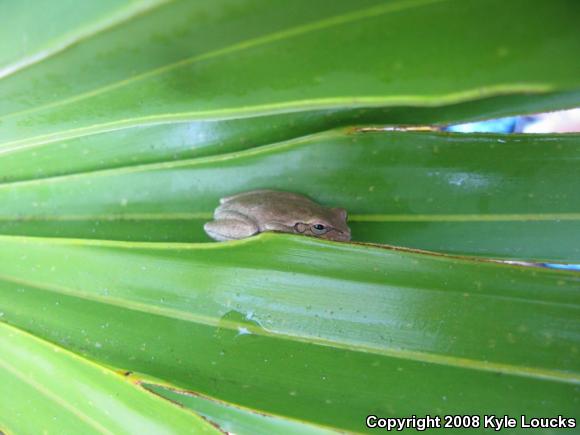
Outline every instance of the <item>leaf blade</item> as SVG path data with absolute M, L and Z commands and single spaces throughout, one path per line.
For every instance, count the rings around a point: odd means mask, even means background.
M 118 375 L 67 351 L 0 322 L 0 377 L 2 385 L 0 427 L 22 433 L 37 433 L 41 431 L 48 433 L 128 433 L 157 431 L 157 433 L 221 433 L 198 416 L 167 404 L 126 381 Z M 26 418 L 22 415 L 26 409 Z
M 29 108 L 14 112 L 10 108 L 2 119 L 1 137 L 5 144 L 13 146 L 24 140 L 56 139 L 65 134 L 105 130 L 135 122 L 160 122 L 186 116 L 192 120 L 210 117 L 226 118 L 304 110 L 370 106 L 427 106 L 457 103 L 482 97 L 508 93 L 545 92 L 579 88 L 577 57 L 565 55 L 579 51 L 577 29 L 571 10 L 578 7 L 575 3 L 562 0 L 555 2 L 510 2 L 494 1 L 490 3 L 423 0 L 403 0 L 395 2 L 333 3 L 332 8 L 307 2 L 298 3 L 292 15 L 274 5 L 256 12 L 249 6 L 245 12 L 266 31 L 257 34 L 252 27 L 239 28 L 236 15 L 227 12 L 228 2 L 191 4 L 175 3 L 151 12 L 144 18 L 100 39 L 67 54 L 55 67 L 65 87 L 80 88 L 61 100 L 54 100 L 55 87 L 35 91 L 46 103 L 42 105 L 31 95 Z M 78 59 L 97 50 L 107 53 L 120 44 L 119 38 L 127 41 L 130 58 L 116 53 L 105 67 L 113 73 L 104 75 L 100 66 L 88 71 Z M 222 32 L 210 31 L 204 46 L 187 47 L 197 34 L 183 18 L 195 14 L 210 15 L 209 23 Z M 164 41 L 154 41 L 149 57 L 136 48 L 147 45 L 158 30 L 175 44 L 175 52 L 166 57 L 161 49 Z M 17 93 L 1 97 L 10 107 L 23 106 Z M 170 37 L 172 19 L 183 33 Z M 84 72 L 71 84 L 69 76 L 77 68 Z M 20 86 L 17 82 L 6 82 L 6 90 L 10 93 Z M 140 65 L 137 75 L 121 65 Z M 462 43 L 449 44 L 449 39 L 462 34 Z M 518 22 L 503 22 L 513 14 L 518 14 Z M 196 32 L 207 32 L 206 20 Z M 116 78 L 108 83 L 102 79 L 109 75 Z M 417 23 L 429 22 L 417 32 Z M 47 75 L 40 65 L 39 78 Z M 226 36 L 230 44 L 219 44 Z M 27 127 L 23 138 L 22 124 Z M 310 59 L 298 64 L 297 59 Z
M 0 213 L 0 232 L 7 234 L 101 238 L 150 241 L 209 241 L 202 228 L 221 198 L 236 192 L 265 188 L 293 191 L 308 195 L 324 205 L 345 207 L 352 217 L 353 240 L 390 244 L 462 254 L 521 259 L 579 262 L 578 226 L 580 197 L 576 186 L 580 148 L 579 135 L 504 135 L 395 132 L 340 129 L 280 143 L 227 154 L 188 160 L 133 166 L 90 173 L 1 184 L 0 199 L 4 206 Z M 344 177 L 355 172 L 357 177 Z
M 1 301 L 6 321 L 60 343 L 65 336 L 69 347 L 104 363 L 155 377 L 185 389 L 274 414 L 354 431 L 371 409 L 380 415 L 432 412 L 434 406 L 443 413 L 462 413 L 476 407 L 481 413 L 518 413 L 549 412 L 547 406 L 574 416 L 578 399 L 578 333 L 578 273 L 573 273 L 335 243 L 281 235 L 264 235 L 247 241 L 215 245 L 177 245 L 15 238 L 3 237 Z M 363 382 L 367 387 L 364 395 L 356 394 Z M 52 313 L 41 309 L 54 306 Z

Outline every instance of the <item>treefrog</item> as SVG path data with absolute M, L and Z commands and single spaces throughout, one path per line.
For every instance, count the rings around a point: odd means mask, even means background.
M 222 241 L 246 238 L 265 231 L 274 231 L 305 235 L 337 241 L 349 241 L 352 233 L 347 225 L 347 211 L 342 208 L 329 208 L 320 205 L 303 195 L 288 192 L 269 190 L 256 190 L 237 194 L 229 197 L 222 198 L 214 213 L 214 220 L 206 223 L 203 227 L 209 236 L 218 241 Z

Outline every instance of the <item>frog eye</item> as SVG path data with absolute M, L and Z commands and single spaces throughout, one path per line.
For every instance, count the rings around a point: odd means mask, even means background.
M 318 223 L 316 224 L 311 225 L 311 230 L 313 234 L 320 235 L 324 234 L 329 231 L 329 228 L 322 224 Z

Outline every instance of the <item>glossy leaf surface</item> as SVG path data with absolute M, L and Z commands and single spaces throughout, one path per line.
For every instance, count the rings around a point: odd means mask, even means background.
M 573 107 L 580 105 L 580 3 L 574 0 L 357 0 L 295 0 L 289 8 L 286 0 L 103 0 L 97 2 L 6 0 L 0 3 L 0 323 L 0 370 L 0 431 L 11 433 L 71 432 L 194 433 L 217 430 L 202 419 L 103 367 L 136 372 L 135 378 L 160 381 L 154 392 L 182 404 L 229 431 L 240 433 L 321 433 L 362 430 L 365 416 L 440 414 L 558 415 L 580 418 L 580 279 L 578 274 L 363 245 L 343 244 L 272 234 L 228 244 L 166 242 L 209 242 L 201 228 L 223 195 L 255 188 L 275 188 L 305 193 L 324 204 L 348 208 L 355 239 L 482 256 L 580 262 L 579 136 L 511 136 L 359 131 L 359 127 L 377 125 L 438 124 Z
M 485 117 L 497 117 L 537 111 L 573 107 L 580 103 L 580 92 L 562 92 L 543 95 L 512 95 L 495 97 L 434 108 L 380 108 L 309 111 L 226 120 L 181 121 L 125 128 L 64 139 L 4 147 L 0 152 L 0 183 L 19 181 L 156 162 L 174 161 L 227 153 L 291 139 L 341 126 L 358 125 L 445 124 L 455 121 L 470 120 Z
M 551 260 L 569 262 L 580 261 L 580 190 L 576 188 L 580 167 L 580 135 L 485 135 L 337 130 L 282 143 L 224 155 L 167 163 L 136 166 L 105 171 L 0 185 L 0 230 L 6 234 L 158 241 L 208 241 L 202 226 L 209 219 L 220 198 L 237 192 L 261 188 L 271 188 L 303 193 L 326 205 L 344 207 L 349 211 L 354 240 L 492 257 Z
M 0 82 L 0 139 L 2 148 L 14 148 L 124 128 L 177 120 L 220 119 L 294 111 L 379 106 L 437 106 L 508 93 L 540 93 L 580 87 L 580 59 L 568 54 L 580 51 L 577 21 L 580 5 L 573 0 L 533 1 L 422 0 L 296 1 L 290 11 L 285 1 L 206 0 L 197 2 L 177 1 L 164 4 L 78 44 L 64 52 L 10 76 Z
M 0 15 L 2 22 L 0 29 L 0 78 L 14 74 L 49 57 L 57 55 L 80 41 L 90 38 L 140 14 L 165 2 L 168 0 L 103 0 L 96 2 L 79 2 L 72 0 L 61 0 L 53 2 L 42 8 L 36 0 L 7 0 L 0 3 Z
M 385 415 L 448 413 L 564 414 L 576 416 L 579 402 L 580 277 L 577 273 L 556 271 L 321 241 L 304 237 L 267 234 L 240 242 L 216 244 L 145 244 L 2 237 L 0 303 L 4 311 L 4 320 L 104 363 L 153 376 L 182 388 L 258 410 L 337 428 L 359 431 L 364 417 L 370 412 Z
M 262 411 L 241 407 L 236 405 L 195 394 L 153 384 L 144 384 L 146 388 L 159 395 L 201 414 L 207 419 L 214 422 L 221 428 L 229 433 L 263 435 L 269 435 L 275 433 L 282 433 L 286 435 L 335 435 L 341 432 L 325 427 L 319 426 L 277 415 L 267 414 Z
M 127 381 L 123 377 L 54 345 L 0 322 L 0 430 L 6 430 L 10 433 L 79 434 L 101 434 L 105 433 L 126 434 L 142 433 L 153 434 L 214 434 L 223 433 L 201 418 L 159 399 Z

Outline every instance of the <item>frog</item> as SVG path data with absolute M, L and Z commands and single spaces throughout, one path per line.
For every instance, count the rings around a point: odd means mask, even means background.
M 347 211 L 343 208 L 322 206 L 306 196 L 290 192 L 264 189 L 245 192 L 222 198 L 214 213 L 214 219 L 204 225 L 205 232 L 213 239 L 217 241 L 225 241 L 242 239 L 256 235 L 263 232 L 281 232 L 315 237 L 335 241 L 346 242 L 351 240 L 351 231 L 347 224 Z

